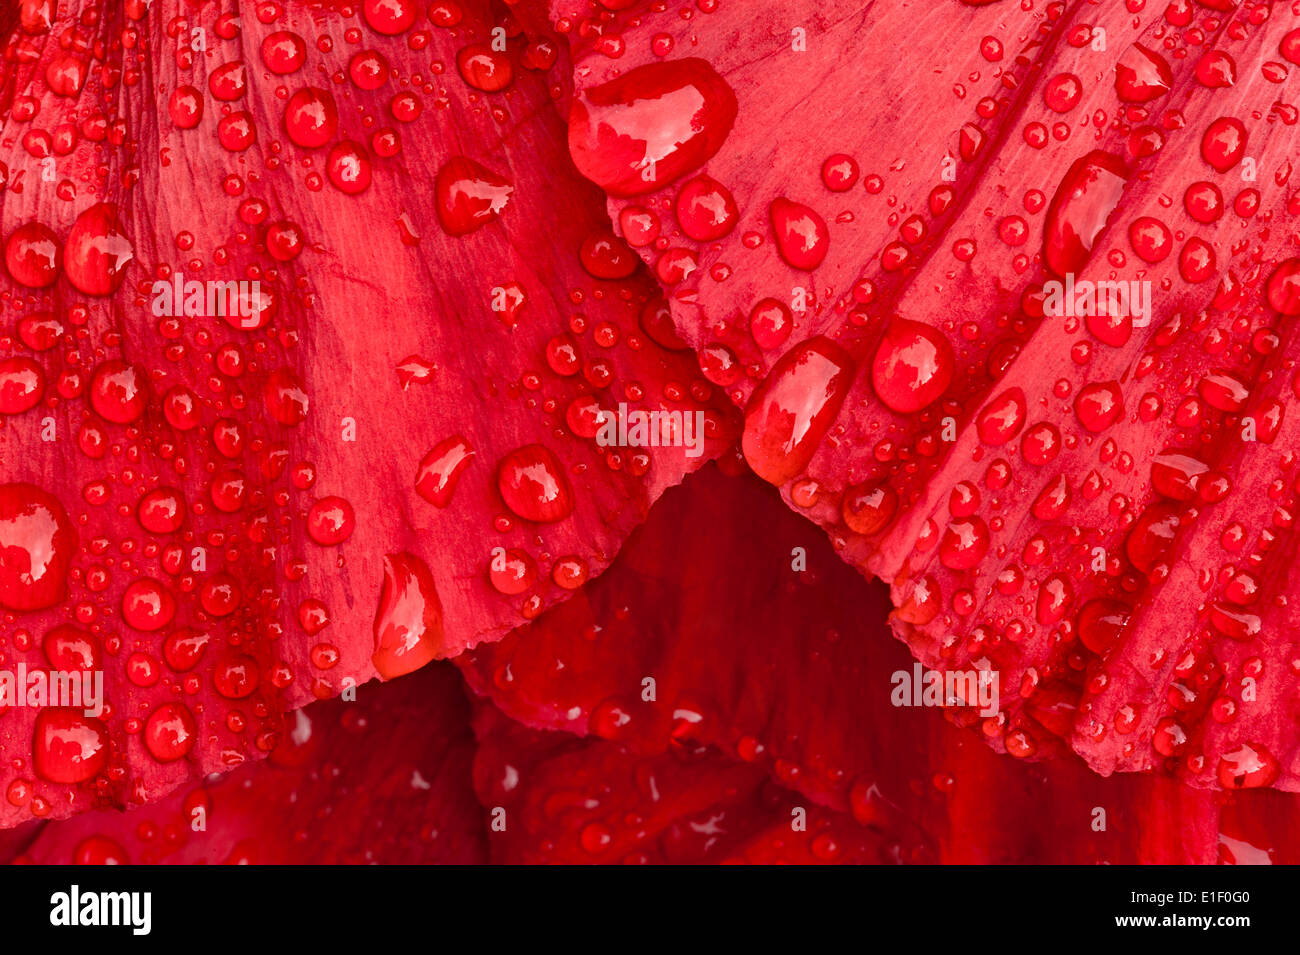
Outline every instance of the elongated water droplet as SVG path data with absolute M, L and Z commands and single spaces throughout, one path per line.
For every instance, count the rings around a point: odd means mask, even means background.
M 443 611 L 432 574 L 420 558 L 407 552 L 386 555 L 383 583 L 374 624 L 375 649 L 371 659 L 381 678 L 388 680 L 414 671 L 437 657 L 443 642 Z
M 856 370 L 854 360 L 840 347 L 825 337 L 816 337 L 798 345 L 780 359 L 762 384 L 755 390 L 746 408 L 742 450 L 751 468 L 766 481 L 780 486 L 804 470 L 842 406 Z
M 1127 178 L 1127 169 L 1118 157 L 1100 150 L 1091 152 L 1074 163 L 1061 181 L 1049 206 L 1044 232 L 1044 261 L 1048 269 L 1059 277 L 1079 271 L 1087 261 L 1096 240 L 1121 199 Z

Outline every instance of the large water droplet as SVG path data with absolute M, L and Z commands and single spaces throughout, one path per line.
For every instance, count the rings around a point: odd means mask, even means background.
M 286 105 L 284 118 L 286 133 L 294 144 L 305 149 L 314 149 L 323 146 L 335 137 L 338 127 L 338 111 L 333 97 L 328 91 L 315 87 L 304 87 L 293 94 Z
M 1130 609 L 1124 604 L 1103 597 L 1089 601 L 1078 611 L 1077 626 L 1080 639 L 1089 650 L 1099 655 L 1106 653 L 1109 648 L 1116 643 L 1125 630 L 1129 620 Z
M 1156 99 L 1168 92 L 1173 82 L 1172 71 L 1167 61 L 1158 53 L 1140 44 L 1135 43 L 1130 46 L 1116 67 L 1115 86 L 1119 98 L 1124 102 L 1143 103 Z
M 1205 161 L 1221 174 L 1241 162 L 1245 154 L 1247 134 L 1244 124 L 1234 117 L 1222 117 L 1210 123 L 1203 136 L 1201 147 L 1201 154 Z
M 115 293 L 125 280 L 126 267 L 133 257 L 134 250 L 118 219 L 116 206 L 109 203 L 99 203 L 89 207 L 80 214 L 69 233 L 64 248 L 64 271 L 70 282 L 79 290 L 87 295 L 106 296 Z
M 24 413 L 39 404 L 45 389 L 45 375 L 40 365 L 27 357 L 13 357 L 0 361 L 0 414 L 13 415 Z
M 849 487 L 844 493 L 842 503 L 842 516 L 845 523 L 854 532 L 865 535 L 870 535 L 880 532 L 893 518 L 899 506 L 899 495 L 889 484 L 863 484 Z
M 718 152 L 734 124 L 738 105 L 733 91 L 709 63 L 696 57 L 642 65 L 604 84 L 588 90 L 573 102 L 569 118 L 569 149 L 580 173 L 612 194 L 624 197 L 652 192 L 704 163 Z
M 157 707 L 147 718 L 142 735 L 145 746 L 153 757 L 161 762 L 170 762 L 184 757 L 191 751 L 196 741 L 197 725 L 193 715 L 185 704 L 178 702 L 167 702 Z
M 694 240 L 702 242 L 715 240 L 724 237 L 734 229 L 739 217 L 739 212 L 731 192 L 723 185 L 710 177 L 702 175 L 689 180 L 679 192 L 676 204 L 676 214 L 683 231 Z
M 101 720 L 86 716 L 76 709 L 54 707 L 42 709 L 37 716 L 33 736 L 33 763 L 37 776 L 51 783 L 74 784 L 89 780 L 101 772 L 107 764 L 109 752 L 109 735 L 107 727 Z
M 987 523 L 977 515 L 966 519 L 952 521 L 945 529 L 939 548 L 940 561 L 945 567 L 955 570 L 969 570 L 978 566 L 988 552 L 991 537 Z
M 908 320 L 896 318 L 890 322 L 877 348 L 872 367 L 872 382 L 877 395 L 889 408 L 900 413 L 916 412 L 936 401 L 949 387 L 954 373 L 955 363 L 951 347 L 944 335 L 930 326 Z
M 61 503 L 53 495 L 29 483 L 0 484 L 0 606 L 18 613 L 52 607 L 62 601 L 66 592 L 68 567 L 78 547 L 78 536 Z
M 983 443 L 993 446 L 999 446 L 1006 443 L 1016 436 L 1023 427 L 1026 419 L 1027 407 L 1023 390 L 1017 387 L 1003 392 L 990 401 L 980 414 L 977 423 L 977 429 Z
M 169 588 L 161 582 L 153 578 L 145 577 L 132 582 L 124 592 L 122 600 L 122 619 L 135 630 L 150 632 L 163 628 L 174 618 L 176 611 L 176 601 Z
M 1087 261 L 1097 237 L 1105 227 L 1108 219 L 1120 201 L 1127 178 L 1127 169 L 1117 156 L 1098 150 L 1090 153 L 1073 163 L 1059 185 L 1049 206 L 1044 231 L 1044 262 L 1049 270 L 1059 277 L 1079 271 Z
M 786 263 L 795 268 L 808 271 L 816 269 L 824 260 L 829 249 L 829 233 L 825 222 L 820 215 L 806 205 L 778 197 L 772 201 L 769 209 L 773 231 L 780 256 Z
M 1076 397 L 1074 405 L 1075 414 L 1079 420 L 1090 432 L 1099 433 L 1114 424 L 1123 413 L 1124 409 L 1121 389 L 1116 381 L 1091 383 L 1081 388 Z
M 435 186 L 439 220 L 446 232 L 455 236 L 465 235 L 496 219 L 508 202 L 513 189 L 509 182 L 476 162 L 463 156 L 456 156 L 447 161 L 437 175 Z
M 43 224 L 32 222 L 21 226 L 10 235 L 5 245 L 5 263 L 11 277 L 18 283 L 31 288 L 43 288 L 53 284 L 57 279 L 61 268 L 62 249 L 54 232 Z
M 1180 522 L 1179 513 L 1173 506 L 1160 502 L 1149 505 L 1138 518 L 1126 538 L 1125 547 L 1129 559 L 1141 572 L 1149 574 L 1164 561 L 1173 549 Z
M 1243 741 L 1235 750 L 1223 754 L 1217 767 L 1217 774 L 1220 785 L 1227 790 L 1267 787 L 1275 781 L 1279 772 L 1279 764 L 1269 750 L 1261 744 Z
M 143 414 L 147 401 L 141 376 L 135 367 L 115 359 L 103 363 L 97 367 L 91 379 L 89 395 L 91 405 L 98 414 L 110 422 L 125 424 L 133 422 Z
M 841 347 L 825 337 L 816 337 L 798 345 L 780 359 L 764 381 L 754 392 L 746 409 L 742 448 L 747 461 L 756 474 L 774 485 L 784 484 L 804 470 L 842 406 L 856 370 L 854 361 Z
M 458 435 L 443 440 L 427 453 L 420 463 L 415 482 L 417 493 L 436 507 L 445 508 L 450 502 L 461 474 L 471 462 L 475 453 L 465 438 Z
M 388 680 L 416 670 L 435 658 L 441 648 L 444 634 L 442 608 L 433 577 L 425 563 L 413 554 L 402 552 L 386 556 L 383 583 L 374 624 L 375 648 L 371 659 L 381 678 Z
M 94 635 L 67 624 L 51 628 L 42 640 L 42 649 L 51 667 L 66 671 L 97 670 L 101 668 L 103 655 L 100 643 Z
M 504 502 L 511 511 L 523 519 L 540 523 L 550 523 L 565 519 L 573 511 L 573 493 L 561 464 L 550 450 L 539 444 L 531 444 L 510 452 L 501 460 L 498 472 L 498 487 Z
M 1300 258 L 1291 258 L 1281 263 L 1269 277 L 1266 288 L 1267 301 L 1273 309 L 1286 316 L 1300 316 Z

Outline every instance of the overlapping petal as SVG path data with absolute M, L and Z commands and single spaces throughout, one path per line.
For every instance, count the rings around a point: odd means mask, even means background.
M 657 286 L 609 230 L 599 194 L 572 169 L 554 102 L 569 81 L 562 42 L 523 31 L 508 12 L 485 3 L 449 5 L 444 15 L 404 2 L 342 9 L 270 4 L 236 14 L 176 3 L 25 3 L 4 45 L 3 236 L 6 265 L 0 388 L 0 601 L 4 667 L 104 670 L 104 712 L 15 707 L 2 718 L 4 823 L 140 801 L 274 749 L 283 712 L 378 676 L 392 677 L 506 632 L 600 573 L 658 494 L 734 440 L 734 417 L 667 329 Z M 598 444 L 597 414 L 620 407 L 699 416 L 692 446 L 620 447 Z
M 552 10 L 573 43 L 579 102 L 570 116 L 570 145 L 580 168 L 609 191 L 611 216 L 667 286 L 680 333 L 700 351 L 702 367 L 746 412 L 746 459 L 798 509 L 824 526 L 847 561 L 892 583 L 896 630 L 925 664 L 951 670 L 1000 673 L 1004 710 L 981 727 L 997 748 L 1023 758 L 1076 749 L 1099 771 L 1163 769 L 1204 787 L 1297 786 L 1296 674 L 1289 608 L 1295 498 L 1290 417 L 1294 372 L 1297 112 L 1291 93 L 1300 40 L 1294 12 L 1268 5 L 871 4 L 704 5 L 690 18 L 659 8 L 559 0 Z M 691 135 L 655 139 L 640 132 L 682 120 Z

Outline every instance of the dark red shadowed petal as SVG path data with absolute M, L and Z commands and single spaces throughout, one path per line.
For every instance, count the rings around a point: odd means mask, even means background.
M 784 508 L 775 494 L 751 476 L 727 477 L 711 466 L 663 498 L 644 526 L 634 533 L 609 577 L 594 581 L 573 599 L 496 643 L 458 658 L 472 686 L 492 696 L 504 712 L 526 722 L 597 735 L 644 750 L 716 744 L 733 757 L 781 767 L 782 781 L 843 807 L 855 774 L 879 771 L 895 755 L 891 742 L 906 732 L 916 714 L 890 706 L 887 676 L 871 692 L 866 682 L 881 671 L 876 661 L 893 650 L 882 624 L 890 608 L 883 586 L 869 584 L 835 556 L 813 526 Z
M 762 769 L 704 751 L 686 759 L 669 754 L 641 758 L 613 743 L 525 729 L 484 705 L 475 719 L 479 742 L 474 768 L 475 787 L 490 821 L 489 854 L 494 862 L 512 864 L 664 863 L 669 864 L 853 864 L 890 862 L 892 848 L 881 834 L 856 822 L 849 814 L 826 809 L 766 781 Z
M 1294 46 L 1295 12 L 1261 18 L 1245 6 L 1217 12 L 1152 8 L 941 4 L 925 11 L 822 3 L 779 13 L 721 6 L 681 22 L 667 9 L 602 16 L 598 44 L 583 26 L 598 8 L 585 0 L 556 0 L 552 14 L 570 26 L 579 86 L 596 89 L 677 47 L 708 63 L 737 96 L 736 120 L 723 144 L 698 171 L 729 190 L 741 215 L 727 237 L 700 244 L 672 217 L 681 183 L 635 198 L 659 239 L 637 249 L 651 263 L 663 246 L 693 257 L 697 267 L 668 297 L 679 334 L 705 356 L 725 352 L 748 373 L 725 383 L 733 402 L 749 409 L 807 340 L 832 341 L 860 371 L 789 471 L 754 463 L 794 507 L 824 526 L 844 559 L 892 583 L 896 629 L 924 664 L 954 671 L 989 665 L 1002 675 L 1002 711 L 980 727 L 993 746 L 1026 759 L 1075 748 L 1099 771 L 1158 769 L 1210 788 L 1300 787 L 1291 589 L 1297 495 L 1292 456 L 1294 254 L 1300 198 L 1292 171 L 1300 140 L 1294 105 L 1278 100 L 1276 60 Z M 771 209 L 805 205 L 827 226 L 813 284 Z M 794 329 L 784 338 L 738 319 L 775 302 L 789 310 Z M 1207 82 L 1199 63 L 1215 49 L 1232 53 L 1232 82 Z M 1239 608 L 1227 594 L 1241 572 L 1257 581 L 1257 605 Z M 862 186 L 843 189 L 845 157 L 859 165 Z M 609 209 L 619 225 L 631 204 L 613 192 Z M 616 40 L 628 52 L 615 60 L 600 53 Z M 1004 51 L 1034 38 L 1013 61 Z M 1132 38 L 1100 48 L 1101 36 Z
M 888 858 L 896 861 L 1094 863 L 1211 863 L 1219 859 L 1220 837 L 1256 811 L 1270 813 L 1252 824 L 1248 842 L 1277 861 L 1300 858 L 1297 797 L 1245 792 L 1226 798 L 1151 775 L 1099 777 L 1072 755 L 1050 764 L 1018 763 L 989 749 L 957 727 L 979 723 L 975 709 L 896 706 L 895 692 L 920 669 L 888 632 L 885 595 L 838 560 L 828 543 L 751 476 L 727 477 L 708 467 L 662 498 L 646 524 L 632 535 L 610 571 L 581 594 L 496 644 L 475 649 L 457 661 L 470 682 L 509 716 L 533 727 L 567 732 L 530 732 L 481 716 L 476 786 L 488 812 L 503 811 L 505 829 L 491 834 L 494 858 L 513 861 L 673 860 L 680 838 L 703 819 L 718 818 L 717 849 L 696 844 L 697 860 L 718 858 L 726 841 L 753 830 L 786 835 L 791 859 L 802 858 L 803 837 L 790 830 L 792 805 L 825 806 L 847 813 L 892 845 Z M 1073 702 L 1059 695 L 1037 701 L 1040 718 L 1063 717 L 1068 727 Z M 777 784 L 768 797 L 745 801 L 765 775 Z M 824 824 L 844 838 L 843 821 Z
M 70 760 L 31 706 L 6 713 L 0 825 L 143 801 L 212 772 L 227 771 L 276 747 L 283 712 L 499 637 L 599 575 L 660 492 L 736 441 L 740 418 L 687 351 L 663 349 L 641 320 L 663 300 L 641 261 L 610 231 L 602 194 L 573 168 L 556 99 L 570 86 L 571 69 L 549 31 L 527 33 L 489 3 L 462 3 L 456 29 L 420 27 L 392 14 L 416 5 L 265 6 L 237 20 L 170 1 L 110 4 L 59 3 L 56 21 L 1 38 L 4 301 L 0 379 L 0 634 L 7 666 L 49 666 L 42 649 L 55 628 L 74 625 L 97 646 L 104 666 L 105 742 L 93 759 Z M 616 409 L 703 415 L 697 446 L 605 446 L 590 422 Z M 433 93 L 401 81 L 490 41 L 498 24 L 509 27 L 500 71 L 452 71 Z M 167 38 L 179 15 L 209 38 L 202 55 Z M 53 69 L 75 46 L 84 70 Z

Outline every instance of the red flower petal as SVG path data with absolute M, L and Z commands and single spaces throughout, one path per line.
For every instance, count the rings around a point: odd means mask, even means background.
M 489 817 L 491 859 L 506 864 L 662 863 L 679 864 L 724 863 L 852 864 L 890 861 L 885 840 L 844 813 L 826 810 L 766 782 L 760 769 L 707 753 L 685 760 L 669 755 L 639 757 L 616 744 L 524 729 L 485 707 L 476 721 L 481 740 L 474 767 L 475 787 Z
M 614 221 L 659 238 L 636 246 L 648 263 L 688 255 L 696 267 L 669 296 L 678 332 L 705 356 L 723 354 L 749 375 L 713 377 L 748 414 L 744 445 L 752 466 L 827 530 L 848 561 L 893 583 L 897 630 L 925 664 L 954 671 L 989 666 L 1002 674 L 1003 712 L 982 727 L 995 746 L 1026 758 L 1074 746 L 1097 770 L 1161 768 L 1204 786 L 1300 788 L 1289 580 L 1296 495 L 1287 407 L 1293 399 L 1294 219 L 1300 208 L 1291 169 L 1300 146 L 1296 109 L 1277 88 L 1295 19 L 1177 5 L 1146 8 L 940 4 L 927 12 L 814 3 L 772 12 L 725 4 L 685 20 L 650 8 L 611 14 L 584 0 L 558 0 L 553 10 L 574 44 L 580 98 L 671 68 L 667 50 L 689 50 L 736 99 L 735 119 L 720 146 L 692 152 L 659 191 L 609 202 Z M 705 174 L 732 195 L 740 216 L 728 236 L 701 244 L 669 215 L 688 175 Z M 1071 312 L 1079 284 L 1149 282 L 1150 310 L 1115 296 L 1108 316 Z M 1228 51 L 1240 68 L 1232 84 L 1205 83 L 1196 66 L 1208 47 Z M 1258 592 L 1258 610 L 1236 609 L 1226 593 L 1242 572 Z M 831 347 L 846 378 L 812 374 L 808 351 Z M 773 303 L 790 311 L 792 333 L 770 335 Z M 683 96 L 682 115 L 708 107 Z
M 4 668 L 50 666 L 40 647 L 55 626 L 73 625 L 103 652 L 108 711 L 76 734 L 95 741 L 93 757 L 73 755 L 29 706 L 5 715 L 0 824 L 140 801 L 272 749 L 285 711 L 380 675 L 390 677 L 505 633 L 600 572 L 664 488 L 735 440 L 734 413 L 701 377 L 693 355 L 665 350 L 641 315 L 658 315 L 659 291 L 631 252 L 617 278 L 584 269 L 583 243 L 609 234 L 599 192 L 580 178 L 566 154 L 564 125 L 552 104 L 569 80 L 555 40 L 467 3 L 454 29 L 405 22 L 411 3 L 315 12 L 302 5 L 266 6 L 241 18 L 167 2 L 60 3 L 53 25 L 26 21 L 3 39 L 3 219 L 6 349 L 20 362 L 1 365 L 0 620 Z M 708 413 L 700 447 L 606 447 L 597 442 L 597 414 L 619 408 Z M 499 24 L 506 35 L 505 73 L 439 76 L 432 66 L 491 39 Z M 170 299 L 180 275 L 188 282 L 243 282 L 215 313 L 219 289 L 200 284 Z

